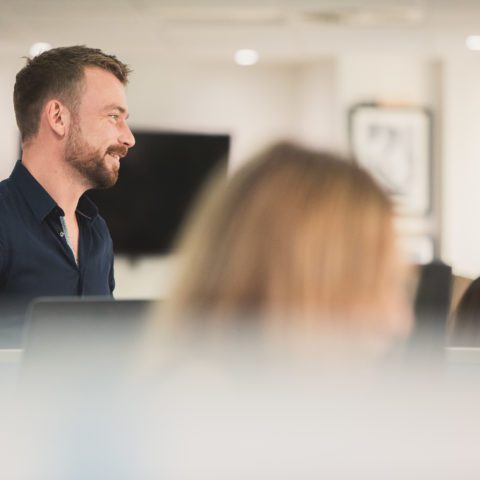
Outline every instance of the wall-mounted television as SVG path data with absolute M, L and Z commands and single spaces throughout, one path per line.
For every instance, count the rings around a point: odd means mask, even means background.
M 131 256 L 166 254 L 170 252 L 180 227 L 194 200 L 210 175 L 217 170 L 223 170 L 226 175 L 230 141 L 230 135 L 143 131 L 133 131 L 136 141 L 135 145 L 121 161 L 120 175 L 117 184 L 110 189 L 89 191 L 87 195 L 94 201 L 108 224 L 113 241 L 115 253 Z

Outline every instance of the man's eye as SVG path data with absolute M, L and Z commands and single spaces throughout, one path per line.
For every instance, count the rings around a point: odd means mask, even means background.
M 119 119 L 119 115 L 115 114 L 110 114 L 112 115 L 108 115 L 115 121 L 117 121 Z

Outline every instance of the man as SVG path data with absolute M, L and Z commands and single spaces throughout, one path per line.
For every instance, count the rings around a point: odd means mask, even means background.
M 114 287 L 112 242 L 105 221 L 99 216 L 96 206 L 83 194 L 91 188 L 107 188 L 115 184 L 118 177 L 120 160 L 134 144 L 134 138 L 126 122 L 128 115 L 125 88 L 130 71 L 128 67 L 113 56 L 82 46 L 52 49 L 28 61 L 26 66 L 17 74 L 14 90 L 14 104 L 17 123 L 21 134 L 23 154 L 9 178 L 0 183 L 0 297 L 8 298 L 67 295 L 111 295 Z

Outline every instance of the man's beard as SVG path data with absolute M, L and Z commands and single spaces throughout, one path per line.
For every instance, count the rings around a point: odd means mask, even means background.
M 103 154 L 100 149 L 96 149 L 88 144 L 82 135 L 78 122 L 74 122 L 66 144 L 65 159 L 82 177 L 88 185 L 89 188 L 100 189 L 104 189 L 112 187 L 117 182 L 119 173 L 119 167 L 109 168 L 105 158 L 106 154 L 113 154 L 122 157 L 127 154 L 128 148 L 122 145 L 112 145 Z

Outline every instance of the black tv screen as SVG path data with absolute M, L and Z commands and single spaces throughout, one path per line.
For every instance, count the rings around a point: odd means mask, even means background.
M 218 135 L 141 131 L 133 131 L 137 143 L 121 161 L 120 175 L 117 184 L 108 190 L 92 190 L 87 194 L 96 204 L 108 224 L 113 241 L 115 253 L 133 256 L 169 253 L 181 225 L 193 202 L 207 179 L 215 170 L 222 169 L 226 172 L 230 142 L 229 135 Z

